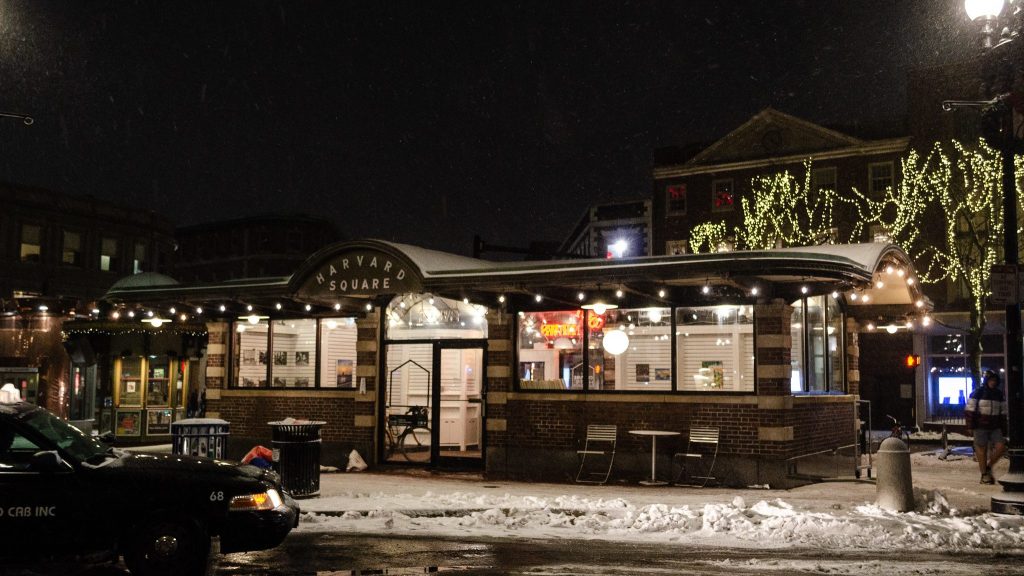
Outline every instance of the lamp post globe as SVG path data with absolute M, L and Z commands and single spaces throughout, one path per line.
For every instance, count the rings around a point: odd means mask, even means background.
M 1006 0 L 964 0 L 964 8 L 967 15 L 973 22 L 981 18 L 996 18 L 1002 11 Z

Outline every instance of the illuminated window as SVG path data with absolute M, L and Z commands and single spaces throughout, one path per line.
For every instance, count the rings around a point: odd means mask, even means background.
M 145 271 L 148 267 L 147 251 L 148 252 L 146 243 L 142 242 L 137 242 L 134 244 L 133 273 L 136 274 Z
M 753 310 L 751 306 L 719 306 L 676 308 L 677 389 L 681 391 L 720 392 L 753 391 L 755 386 L 754 371 L 754 351 Z
M 816 168 L 812 170 L 811 183 L 811 190 L 815 193 L 819 193 L 823 190 L 837 191 L 837 169 L 834 167 L 825 167 L 823 168 Z
M 712 211 L 730 211 L 734 209 L 734 196 L 733 179 L 721 179 L 714 180 L 712 188 L 713 192 L 712 197 Z
M 891 242 L 891 236 L 883 225 L 879 224 L 872 224 L 869 230 L 871 242 L 883 243 L 887 243 Z
M 589 339 L 590 363 L 594 371 L 589 390 L 650 390 L 671 391 L 672 371 L 671 310 L 667 308 L 646 308 L 642 309 L 612 309 L 599 316 L 591 312 L 589 324 L 592 328 Z M 600 328 L 594 329 L 599 324 Z
M 357 327 L 353 318 L 291 319 L 276 319 L 270 322 L 265 318 L 254 317 L 252 322 L 246 319 L 233 323 L 232 354 L 232 386 L 236 388 L 354 388 L 358 385 L 356 349 Z
M 523 313 L 519 318 L 519 371 L 520 387 L 524 389 L 583 390 L 584 370 L 589 370 L 590 382 L 594 381 L 592 368 L 588 369 L 583 357 L 583 334 L 585 315 L 583 310 Z
M 82 238 L 81 233 L 66 231 L 63 231 L 62 250 L 62 263 L 67 265 L 78 266 L 82 265 Z
M 21 228 L 20 259 L 23 262 L 39 262 L 41 258 L 41 247 L 42 227 L 35 225 L 23 224 Z
M 666 186 L 666 213 L 672 215 L 678 215 L 685 214 L 687 210 L 687 188 L 685 183 Z
M 883 162 L 879 163 L 873 163 L 868 166 L 869 188 L 869 194 L 881 194 L 894 185 L 894 167 L 893 162 Z
M 830 296 L 814 296 L 795 301 L 792 305 L 794 309 L 791 322 L 792 347 L 791 352 L 791 391 L 795 393 L 842 393 L 844 389 L 845 355 L 845 344 L 842 312 L 838 303 Z
M 683 255 L 687 253 L 687 240 L 671 240 L 666 242 L 666 255 Z
M 102 238 L 101 242 L 100 261 L 100 270 L 105 271 L 117 271 L 119 267 L 118 254 L 118 241 L 113 238 Z

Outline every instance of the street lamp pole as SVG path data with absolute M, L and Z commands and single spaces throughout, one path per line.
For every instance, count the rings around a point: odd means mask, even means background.
M 984 137 L 1001 152 L 1001 186 L 1003 194 L 1004 262 L 1016 269 L 1019 262 L 1016 173 L 1014 161 L 1019 146 L 1014 129 L 1014 111 L 1015 97 L 1012 91 L 1015 72 L 1011 59 L 1003 54 L 1024 40 L 1018 40 L 1017 20 L 1021 15 L 1020 2 L 1009 4 L 1009 25 L 1001 28 L 1000 16 L 1007 9 L 1004 0 L 965 0 L 964 4 L 968 17 L 981 26 L 982 48 L 986 55 L 999 58 L 998 67 L 1002 69 L 998 75 L 1006 79 L 1002 94 L 987 102 L 980 102 L 985 126 Z M 1006 395 L 1008 410 L 1009 455 L 1010 465 L 1008 473 L 999 479 L 1004 491 L 991 499 L 992 512 L 1024 515 L 1024 370 L 1024 347 L 1021 336 L 1021 309 L 1019 296 L 1005 307 L 1006 344 L 1007 348 Z M 946 110 L 964 103 L 943 103 Z M 989 90 L 993 90 L 995 81 L 989 83 Z

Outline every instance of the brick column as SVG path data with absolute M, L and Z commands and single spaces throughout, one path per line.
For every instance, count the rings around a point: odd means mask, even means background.
M 219 418 L 221 411 L 221 390 L 228 387 L 226 368 L 227 364 L 227 355 L 229 354 L 230 324 L 226 322 L 218 322 L 212 321 L 205 324 L 208 331 L 205 361 L 206 416 L 212 418 Z
M 357 434 L 372 446 L 374 442 L 377 416 L 377 389 L 379 358 L 382 334 L 379 334 L 380 308 L 375 309 L 356 321 L 357 329 L 357 356 L 355 380 L 357 388 L 361 391 L 365 382 L 365 392 L 355 396 L 354 419 L 350 424 L 357 429 L 364 429 L 366 433 L 362 433 L 357 430 Z
M 485 473 L 493 475 L 507 475 L 508 421 L 507 401 L 509 392 L 513 390 L 513 362 L 517 323 L 516 316 L 504 311 L 491 309 L 487 317 L 488 325 L 486 417 L 487 451 L 485 458 Z
M 860 395 L 859 347 L 859 323 L 853 318 L 847 318 L 846 325 L 846 357 L 847 393 L 853 395 Z
M 791 330 L 792 307 L 782 299 L 776 299 L 769 303 L 755 305 L 756 355 L 757 392 L 758 398 L 758 452 L 765 456 L 782 457 L 787 454 L 794 438 L 793 398 L 790 390 L 792 337 Z

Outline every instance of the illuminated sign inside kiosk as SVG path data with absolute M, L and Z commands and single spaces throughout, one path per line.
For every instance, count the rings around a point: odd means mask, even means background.
M 419 286 L 418 275 L 410 270 L 406 263 L 390 255 L 376 251 L 365 250 L 349 252 L 332 257 L 310 274 L 298 293 L 303 296 L 320 297 L 359 295 L 372 295 L 416 291 Z

